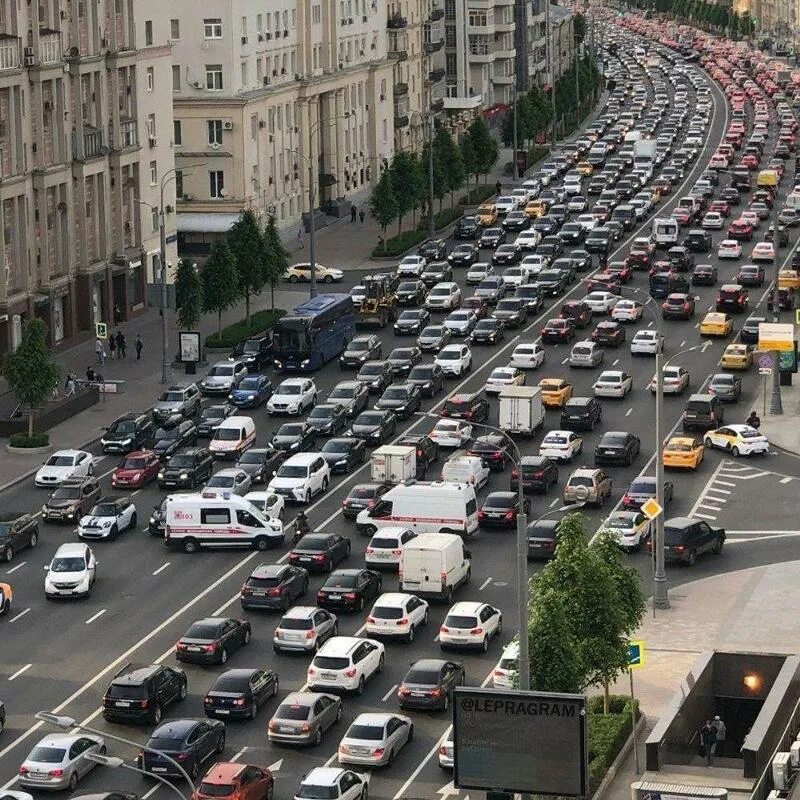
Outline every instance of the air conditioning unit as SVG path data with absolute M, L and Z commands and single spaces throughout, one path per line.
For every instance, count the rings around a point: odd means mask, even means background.
M 194 88 L 199 89 L 203 88 L 203 83 L 199 81 L 194 81 L 189 84 Z
M 150 136 L 149 139 L 149 146 L 152 148 L 156 146 L 157 144 L 157 138 L 154 136 Z
M 289 34 L 289 33 L 288 29 L 284 29 L 283 34 L 284 38 L 288 38 Z
M 184 194 L 183 196 L 183 200 L 189 202 L 189 201 L 193 201 L 195 198 L 193 194 Z
M 278 74 L 278 70 L 277 69 L 273 69 L 272 72 L 272 74 L 275 78 Z
M 274 136 L 273 134 L 269 134 L 268 142 L 274 142 Z
M 268 185 L 272 185 L 273 183 L 273 178 L 271 175 L 268 179 Z
M 790 760 L 792 755 L 788 752 L 778 752 L 772 760 L 771 767 L 773 786 L 780 791 L 786 791 L 789 787 L 791 772 L 791 767 Z
M 797 741 L 793 742 L 790 748 L 790 762 L 793 770 L 797 770 L 800 766 L 800 741 L 795 740 Z
M 126 221 L 124 224 L 124 228 L 126 231 L 130 231 L 132 229 L 132 225 L 130 221 Z
M 233 130 L 233 122 L 227 120 L 223 122 L 223 129 L 228 131 Z
M 368 21 L 368 17 L 365 15 L 363 16 L 362 17 L 362 22 L 366 22 L 365 23 Z
M 26 55 L 24 58 L 24 65 L 27 67 L 31 67 L 35 65 L 36 61 L 35 56 L 31 55 Z
M 258 37 L 258 41 L 260 42 L 264 41 L 264 35 L 261 33 L 259 33 L 257 39 Z
M 52 105 L 51 101 L 47 100 L 43 102 L 43 107 L 45 111 L 48 111 L 52 109 Z
M 106 38 L 102 38 L 101 41 L 101 47 L 104 48 L 108 48 L 109 44 L 108 39 Z
M 286 68 L 282 68 L 280 72 L 281 72 L 281 75 L 285 75 L 287 71 Z
M 384 94 L 380 94 L 380 100 L 383 101 L 386 99 Z
M 221 146 L 218 142 L 212 142 L 210 143 L 209 144 L 209 148 L 213 150 L 219 150 Z
M 349 25 L 354 23 L 354 20 L 351 16 L 348 20 Z
M 166 205 L 164 209 L 165 213 L 169 214 L 173 213 L 175 209 L 172 205 Z

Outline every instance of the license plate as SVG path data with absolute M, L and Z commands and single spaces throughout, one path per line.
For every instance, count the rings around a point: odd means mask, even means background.
M 299 559 L 301 561 L 310 561 L 313 559 L 309 556 L 300 556 Z
M 30 774 L 29 772 L 29 777 L 36 779 L 45 779 L 49 777 L 48 773 L 36 772 L 31 772 Z
M 339 600 L 341 599 L 341 595 L 335 594 L 331 594 L 329 597 L 329 599 L 334 600 Z
M 293 727 L 287 726 L 282 726 L 279 728 L 279 732 L 284 733 L 293 734 L 295 733 L 295 729 Z
M 115 705 L 118 707 L 123 708 L 127 708 L 131 706 L 130 702 L 126 701 L 116 701 Z
M 176 485 L 176 481 L 164 481 L 164 484 L 167 486 L 174 486 Z
M 388 559 L 390 556 L 390 554 L 381 552 L 375 552 L 373 555 L 380 559 Z
M 253 591 L 250 593 L 254 596 L 258 596 L 261 597 L 266 596 L 266 592 L 262 591 Z
M 195 652 L 201 652 L 202 648 L 198 646 L 190 646 L 186 648 L 188 651 Z
M 422 697 L 426 696 L 426 692 L 422 692 L 412 691 L 410 694 L 415 697 Z
M 615 451 L 611 450 L 606 450 L 603 452 L 607 455 L 615 455 Z
M 362 503 L 350 502 L 348 505 L 349 508 L 362 508 L 366 507 Z
M 230 712 L 230 710 L 222 709 L 215 709 L 215 713 L 223 715 L 228 715 Z
M 163 773 L 167 772 L 167 768 L 165 767 L 151 767 L 152 772 L 156 772 Z
M 336 673 L 321 673 L 321 677 L 324 679 L 329 680 L 336 680 L 338 676 L 337 675 Z

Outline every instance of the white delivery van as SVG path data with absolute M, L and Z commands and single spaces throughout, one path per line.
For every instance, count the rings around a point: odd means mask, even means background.
M 510 434 L 531 435 L 544 426 L 545 414 L 541 396 L 541 389 L 537 386 L 505 386 L 499 393 L 499 427 Z
M 443 532 L 470 536 L 478 529 L 477 503 L 474 487 L 470 484 L 439 482 L 418 482 L 398 485 L 387 492 L 370 508 L 363 509 L 356 518 L 357 529 L 360 534 L 372 536 L 378 529 L 390 526 L 404 525 L 417 533 L 434 533 Z
M 788 194 L 786 198 L 784 207 L 793 209 L 800 210 L 800 191 L 794 190 Z
M 373 451 L 370 462 L 371 479 L 376 482 L 387 483 L 402 483 L 416 478 L 416 448 L 412 446 L 384 445 Z
M 454 590 L 470 581 L 471 575 L 471 555 L 458 535 L 438 533 L 418 537 L 408 542 L 402 550 L 399 568 L 399 585 L 400 591 L 413 593 L 421 596 L 432 595 L 451 603 Z
M 205 547 L 246 547 L 261 551 L 284 543 L 284 528 L 280 519 L 269 517 L 243 497 L 230 493 L 204 492 L 196 494 L 169 495 L 166 499 L 165 534 L 165 546 L 181 549 L 188 553 L 194 553 Z
M 653 240 L 657 247 L 661 247 L 668 248 L 673 246 L 679 244 L 679 240 L 680 226 L 676 219 L 668 218 L 655 218 L 653 222 L 652 232 L 653 236 Z
M 256 431 L 253 419 L 248 416 L 231 416 L 221 422 L 215 431 L 208 447 L 214 458 L 225 459 L 238 459 L 243 452 L 254 445 L 256 437 Z
M 441 476 L 442 481 L 453 483 L 467 483 L 473 485 L 476 489 L 480 489 L 487 484 L 490 476 L 489 467 L 484 465 L 482 459 L 478 456 L 465 455 L 462 451 L 457 451 L 443 465 Z

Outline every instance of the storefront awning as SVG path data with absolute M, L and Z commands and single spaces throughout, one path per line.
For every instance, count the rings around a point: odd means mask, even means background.
M 183 233 L 226 233 L 240 217 L 240 213 L 178 213 L 176 221 L 177 231 Z

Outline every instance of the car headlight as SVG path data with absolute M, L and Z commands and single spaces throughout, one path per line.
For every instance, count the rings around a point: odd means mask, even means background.
M 179 476 L 180 480 L 187 480 L 189 477 L 188 473 L 184 472 L 179 474 L 181 475 Z
M 161 480 L 164 478 L 165 474 L 163 471 L 159 471 L 158 475 L 158 479 Z
M 112 520 L 107 520 L 103 521 L 103 527 L 106 528 L 107 528 L 111 527 L 112 523 Z
M 351 427 L 350 429 L 346 430 L 345 433 L 346 436 L 353 436 L 353 431 Z
M 289 411 L 295 411 L 299 408 L 298 403 L 289 403 L 287 407 Z
M 247 399 L 251 401 L 254 400 L 255 400 L 256 396 L 253 394 L 251 394 L 247 396 Z
M 277 359 L 274 359 L 273 362 L 274 366 L 279 369 L 282 368 L 283 365 L 281 361 Z
M 228 395 L 228 399 L 231 400 L 235 399 L 234 398 L 234 394 L 232 393 Z
M 299 447 L 299 442 L 295 442 L 290 445 L 290 449 L 295 449 Z
M 310 359 L 305 359 L 301 362 L 301 366 L 303 366 L 304 367 L 309 365 L 310 363 Z
M 120 441 L 120 443 L 124 445 L 131 444 L 133 440 L 132 441 L 132 437 L 128 437 Z
M 342 459 L 334 463 L 338 466 L 346 466 L 347 462 L 346 459 Z

